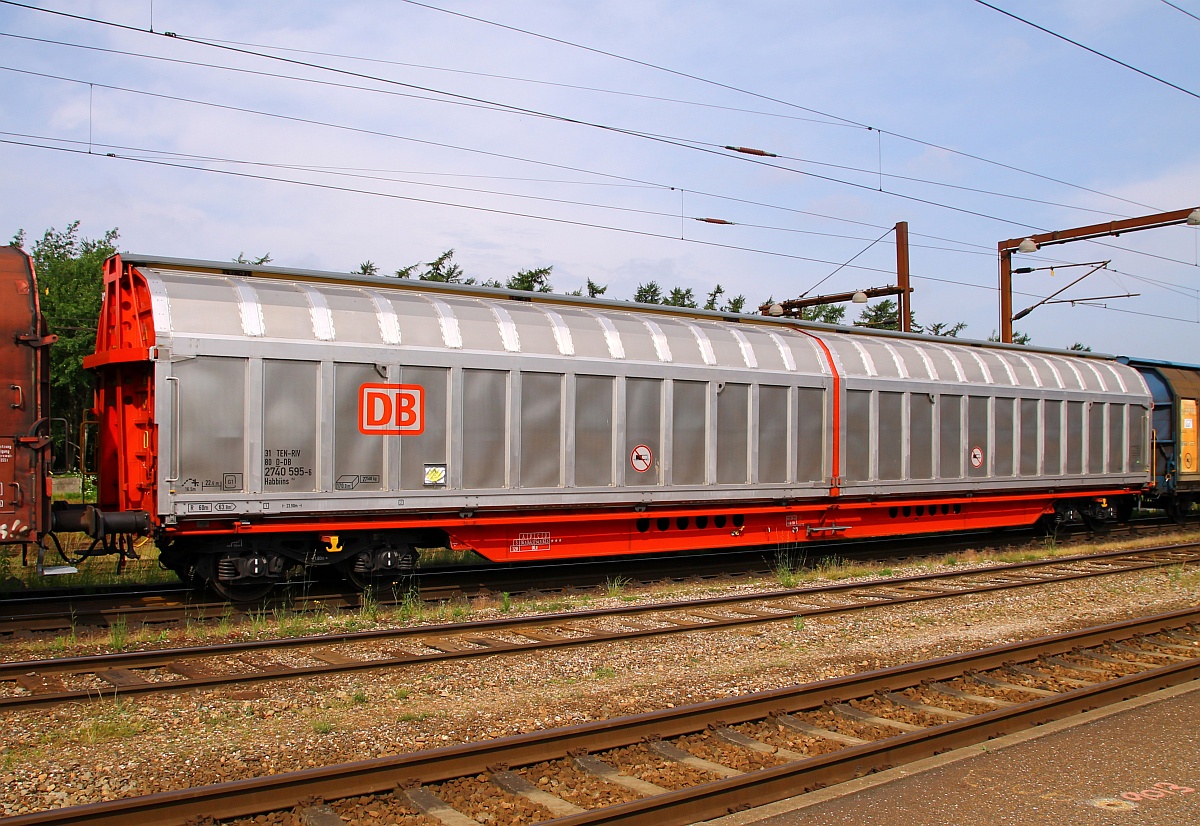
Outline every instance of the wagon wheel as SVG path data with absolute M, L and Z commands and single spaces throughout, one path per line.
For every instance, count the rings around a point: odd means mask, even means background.
M 1085 527 L 1093 534 L 1099 536 L 1107 535 L 1110 531 L 1110 526 L 1107 519 L 1101 516 L 1092 516 L 1082 512 L 1081 517 Z
M 271 580 L 263 581 L 259 580 L 251 581 L 241 580 L 225 581 L 215 578 L 211 578 L 207 582 L 211 589 L 224 599 L 232 603 L 243 603 L 256 602 L 265 598 L 274 587 L 275 582 Z
M 399 567 L 380 572 L 356 570 L 356 564 L 362 555 L 357 555 L 338 566 L 343 576 L 359 591 L 364 591 L 370 588 L 377 591 L 393 587 L 397 583 L 415 574 L 416 568 L 417 553 L 412 549 L 406 547 L 402 550 L 395 550 L 399 555 L 407 561 L 401 563 Z
M 407 577 L 412 576 L 413 572 L 409 571 L 386 574 L 364 574 L 353 571 L 353 566 L 347 566 L 342 569 L 342 573 L 355 589 L 359 591 L 364 591 L 371 589 L 376 592 L 387 589 Z

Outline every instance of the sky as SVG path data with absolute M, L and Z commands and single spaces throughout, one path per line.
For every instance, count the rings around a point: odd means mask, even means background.
M 504 281 L 519 270 L 550 266 L 555 291 L 606 284 L 605 298 L 629 299 L 643 282 L 689 289 L 701 300 L 718 285 L 756 307 L 766 300 L 845 292 L 895 284 L 894 225 L 908 222 L 915 320 L 967 324 L 962 337 L 984 339 L 999 329 L 997 242 L 1005 239 L 1200 206 L 1200 0 L 988 0 L 1045 32 L 975 0 L 708 2 L 666 0 L 377 2 L 164 0 L 0 3 L 0 241 L 23 229 L 30 241 L 77 220 L 86 238 L 118 228 L 120 250 L 149 255 L 226 261 L 270 255 L 273 265 L 348 272 L 370 260 L 385 274 L 450 251 L 469 277 Z M 1088 277 L 1015 324 L 1037 344 L 1200 364 L 1200 228 L 1172 226 L 1017 255 L 1014 310 L 1032 305 L 1107 261 Z M 726 146 L 757 148 L 777 158 L 729 151 Z

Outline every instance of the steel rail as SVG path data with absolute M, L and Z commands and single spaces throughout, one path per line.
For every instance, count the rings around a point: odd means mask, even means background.
M 338 590 L 305 592 L 312 583 L 302 581 L 289 583 L 301 593 L 287 594 L 288 583 L 280 587 L 282 593 L 268 597 L 264 602 L 243 604 L 197 598 L 197 592 L 177 584 L 152 586 L 126 585 L 86 592 L 67 589 L 41 589 L 0 594 L 0 636 L 26 630 L 49 633 L 81 626 L 107 627 L 115 617 L 128 623 L 163 624 L 190 619 L 204 620 L 221 618 L 230 611 L 237 615 L 280 606 L 300 613 L 319 603 L 321 611 L 336 608 L 351 610 L 361 607 L 361 593 Z M 770 547 L 721 552 L 683 553 L 598 560 L 590 559 L 517 566 L 502 563 L 423 569 L 416 573 L 422 601 L 431 602 L 499 593 L 551 592 L 600 586 L 615 571 L 640 583 L 680 578 L 680 564 L 686 566 L 686 578 L 766 572 L 770 570 Z M 802 551 L 815 558 L 826 552 L 848 559 L 901 558 L 898 552 L 915 543 L 911 537 L 902 542 L 873 540 L 806 545 Z M 947 536 L 922 536 L 920 553 L 945 553 L 970 547 L 981 540 L 977 532 Z M 1128 532 L 1179 526 L 1147 521 L 1132 524 Z M 398 604 L 401 600 L 375 594 L 379 605 Z M 1028 540 L 1028 532 L 1011 535 L 1017 545 Z M 742 559 L 747 563 L 738 569 L 728 569 Z M 141 604 L 120 604 L 131 599 L 143 599 Z
M 50 632 L 83 625 L 106 627 L 113 617 L 129 623 L 165 623 L 186 619 L 217 619 L 229 613 L 242 615 L 280 608 L 303 614 L 319 605 L 319 610 L 361 608 L 362 592 L 331 587 L 336 584 L 302 580 L 286 582 L 264 600 L 256 603 L 232 603 L 207 597 L 201 592 L 177 584 L 106 589 L 91 593 L 65 591 L 9 593 L 0 597 L 0 635 L 28 630 Z M 769 551 L 758 549 L 696 554 L 657 555 L 616 560 L 578 560 L 517 566 L 501 563 L 420 569 L 411 577 L 422 602 L 433 602 L 498 593 L 554 592 L 602 585 L 615 569 L 637 581 L 651 582 L 678 575 L 683 565 L 689 577 L 764 573 L 770 571 Z M 372 598 L 379 605 L 399 605 L 407 598 L 408 584 L 402 581 L 402 597 L 376 588 Z
M 1200 546 L 1172 547 L 1131 552 L 1124 551 L 995 566 L 967 571 L 926 574 L 900 578 L 694 600 L 544 615 L 279 640 L 264 640 L 201 647 L 0 663 L 0 681 L 23 682 L 32 693 L 0 697 L 0 711 L 117 696 L 128 697 L 265 681 L 320 676 L 409 665 L 646 638 L 670 634 L 720 630 L 885 606 L 894 606 L 1055 583 L 1181 564 L 1199 558 Z M 319 665 L 261 668 L 222 674 L 186 673 L 187 667 L 179 668 L 180 679 L 145 681 L 129 669 L 172 667 L 189 660 L 284 648 L 324 648 L 336 643 L 407 639 L 419 642 L 435 653 L 401 654 L 366 660 L 316 654 Z M 585 627 L 583 636 L 556 636 L 535 629 L 569 625 L 590 619 L 678 613 L 728 606 L 861 591 L 862 602 L 764 612 L 751 609 L 732 617 L 710 616 L 692 621 L 664 618 L 665 625 L 611 631 Z M 967 588 L 872 595 L 870 591 L 882 591 L 942 580 L 995 577 L 1036 568 L 1052 568 L 1092 562 L 1111 563 L 1115 567 L 989 582 Z M 111 690 L 88 689 L 60 690 L 54 680 L 62 675 L 95 674 L 114 683 Z M 523 637 L 521 629 L 531 632 L 525 644 L 483 639 L 478 634 L 503 630 Z M 454 644 L 455 638 L 469 638 L 462 648 Z
M 710 725 L 732 725 L 817 707 L 825 703 L 895 691 L 1044 656 L 1055 656 L 1121 639 L 1186 627 L 1200 622 L 1200 608 L 1188 609 L 1014 643 L 803 685 L 627 717 L 372 760 L 16 816 L 5 820 L 6 826 L 44 826 L 182 824 L 195 817 L 234 818 L 293 807 L 311 796 L 333 799 L 373 794 L 493 771 L 497 765 L 522 766 L 702 731 Z M 922 758 L 946 749 L 976 743 L 1136 695 L 1200 678 L 1200 658 L 1192 658 L 1005 708 L 819 756 L 554 820 L 556 826 L 615 823 L 655 826 L 673 826 L 710 818 L 728 811 L 765 803 L 893 764 Z

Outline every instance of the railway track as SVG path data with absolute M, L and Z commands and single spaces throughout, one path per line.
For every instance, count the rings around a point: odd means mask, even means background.
M 942 573 L 751 594 L 555 614 L 284 639 L 262 640 L 195 647 L 0 663 L 0 709 L 10 710 L 122 695 L 126 697 L 315 676 L 636 639 L 670 634 L 720 630 L 859 610 L 1014 589 L 1200 561 L 1200 543 L 1139 550 L 1111 552 Z
M 362 609 L 364 602 L 362 592 L 342 590 L 333 584 L 298 580 L 273 597 L 253 603 L 232 603 L 208 598 L 204 593 L 177 585 L 133 589 L 125 588 L 86 593 L 65 591 L 48 594 L 30 592 L 0 600 L 0 636 L 22 633 L 58 633 L 83 627 L 108 628 L 115 622 L 124 622 L 127 627 L 242 618 L 275 611 L 297 613 Z M 468 565 L 423 570 L 417 577 L 397 583 L 397 588 L 374 588 L 369 599 L 379 606 L 395 606 L 413 598 L 413 592 L 424 603 L 474 599 L 507 593 L 511 595 L 559 593 L 601 586 L 619 572 L 624 582 L 644 582 L 769 574 L 773 560 L 773 552 L 757 550 L 718 554 L 708 553 L 642 558 L 617 562 L 588 560 L 532 566 Z
M 938 536 L 900 542 L 869 540 L 853 543 L 812 544 L 798 549 L 760 549 L 599 560 L 578 560 L 532 566 L 470 565 L 428 569 L 396 589 L 376 589 L 370 597 L 380 606 L 395 606 L 409 599 L 413 587 L 422 602 L 465 601 L 499 595 L 553 594 L 600 588 L 617 576 L 632 584 L 769 574 L 778 563 L 777 554 L 788 553 L 809 561 L 832 557 L 849 560 L 904 560 L 916 555 L 956 552 L 979 546 L 981 540 L 996 545 L 1022 545 L 1030 541 L 1031 531 L 1015 531 L 1004 534 Z M 362 593 L 338 589 L 329 583 L 296 581 L 275 595 L 257 603 L 232 604 L 178 584 L 147 586 L 129 585 L 90 592 L 67 589 L 19 591 L 0 596 L 0 638 L 17 634 L 63 634 L 83 628 L 105 629 L 118 622 L 130 627 L 251 619 L 256 614 L 284 611 L 299 614 L 314 611 L 359 610 L 363 605 Z M 1113 530 L 1143 536 L 1178 530 L 1179 526 L 1164 519 L 1146 519 Z M 1087 539 L 1082 534 L 1065 537 L 1063 545 Z
M 381 822 L 420 815 L 445 826 L 461 826 L 482 820 L 503 825 L 550 820 L 561 826 L 614 823 L 659 826 L 697 822 L 1010 733 L 1200 677 L 1200 609 L 1194 608 L 809 684 L 633 716 L 378 759 L 12 817 L 11 826 L 87 824 L 183 824 L 293 810 L 307 823 L 336 822 L 369 813 Z

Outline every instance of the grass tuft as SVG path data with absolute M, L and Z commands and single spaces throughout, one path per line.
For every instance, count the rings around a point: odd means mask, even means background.
M 123 652 L 126 648 L 128 644 L 128 630 L 126 618 L 123 615 L 109 624 L 109 638 L 108 643 L 111 649 L 115 652 Z
M 606 597 L 617 597 L 623 595 L 631 580 L 627 577 L 617 575 L 607 578 L 604 585 Z

